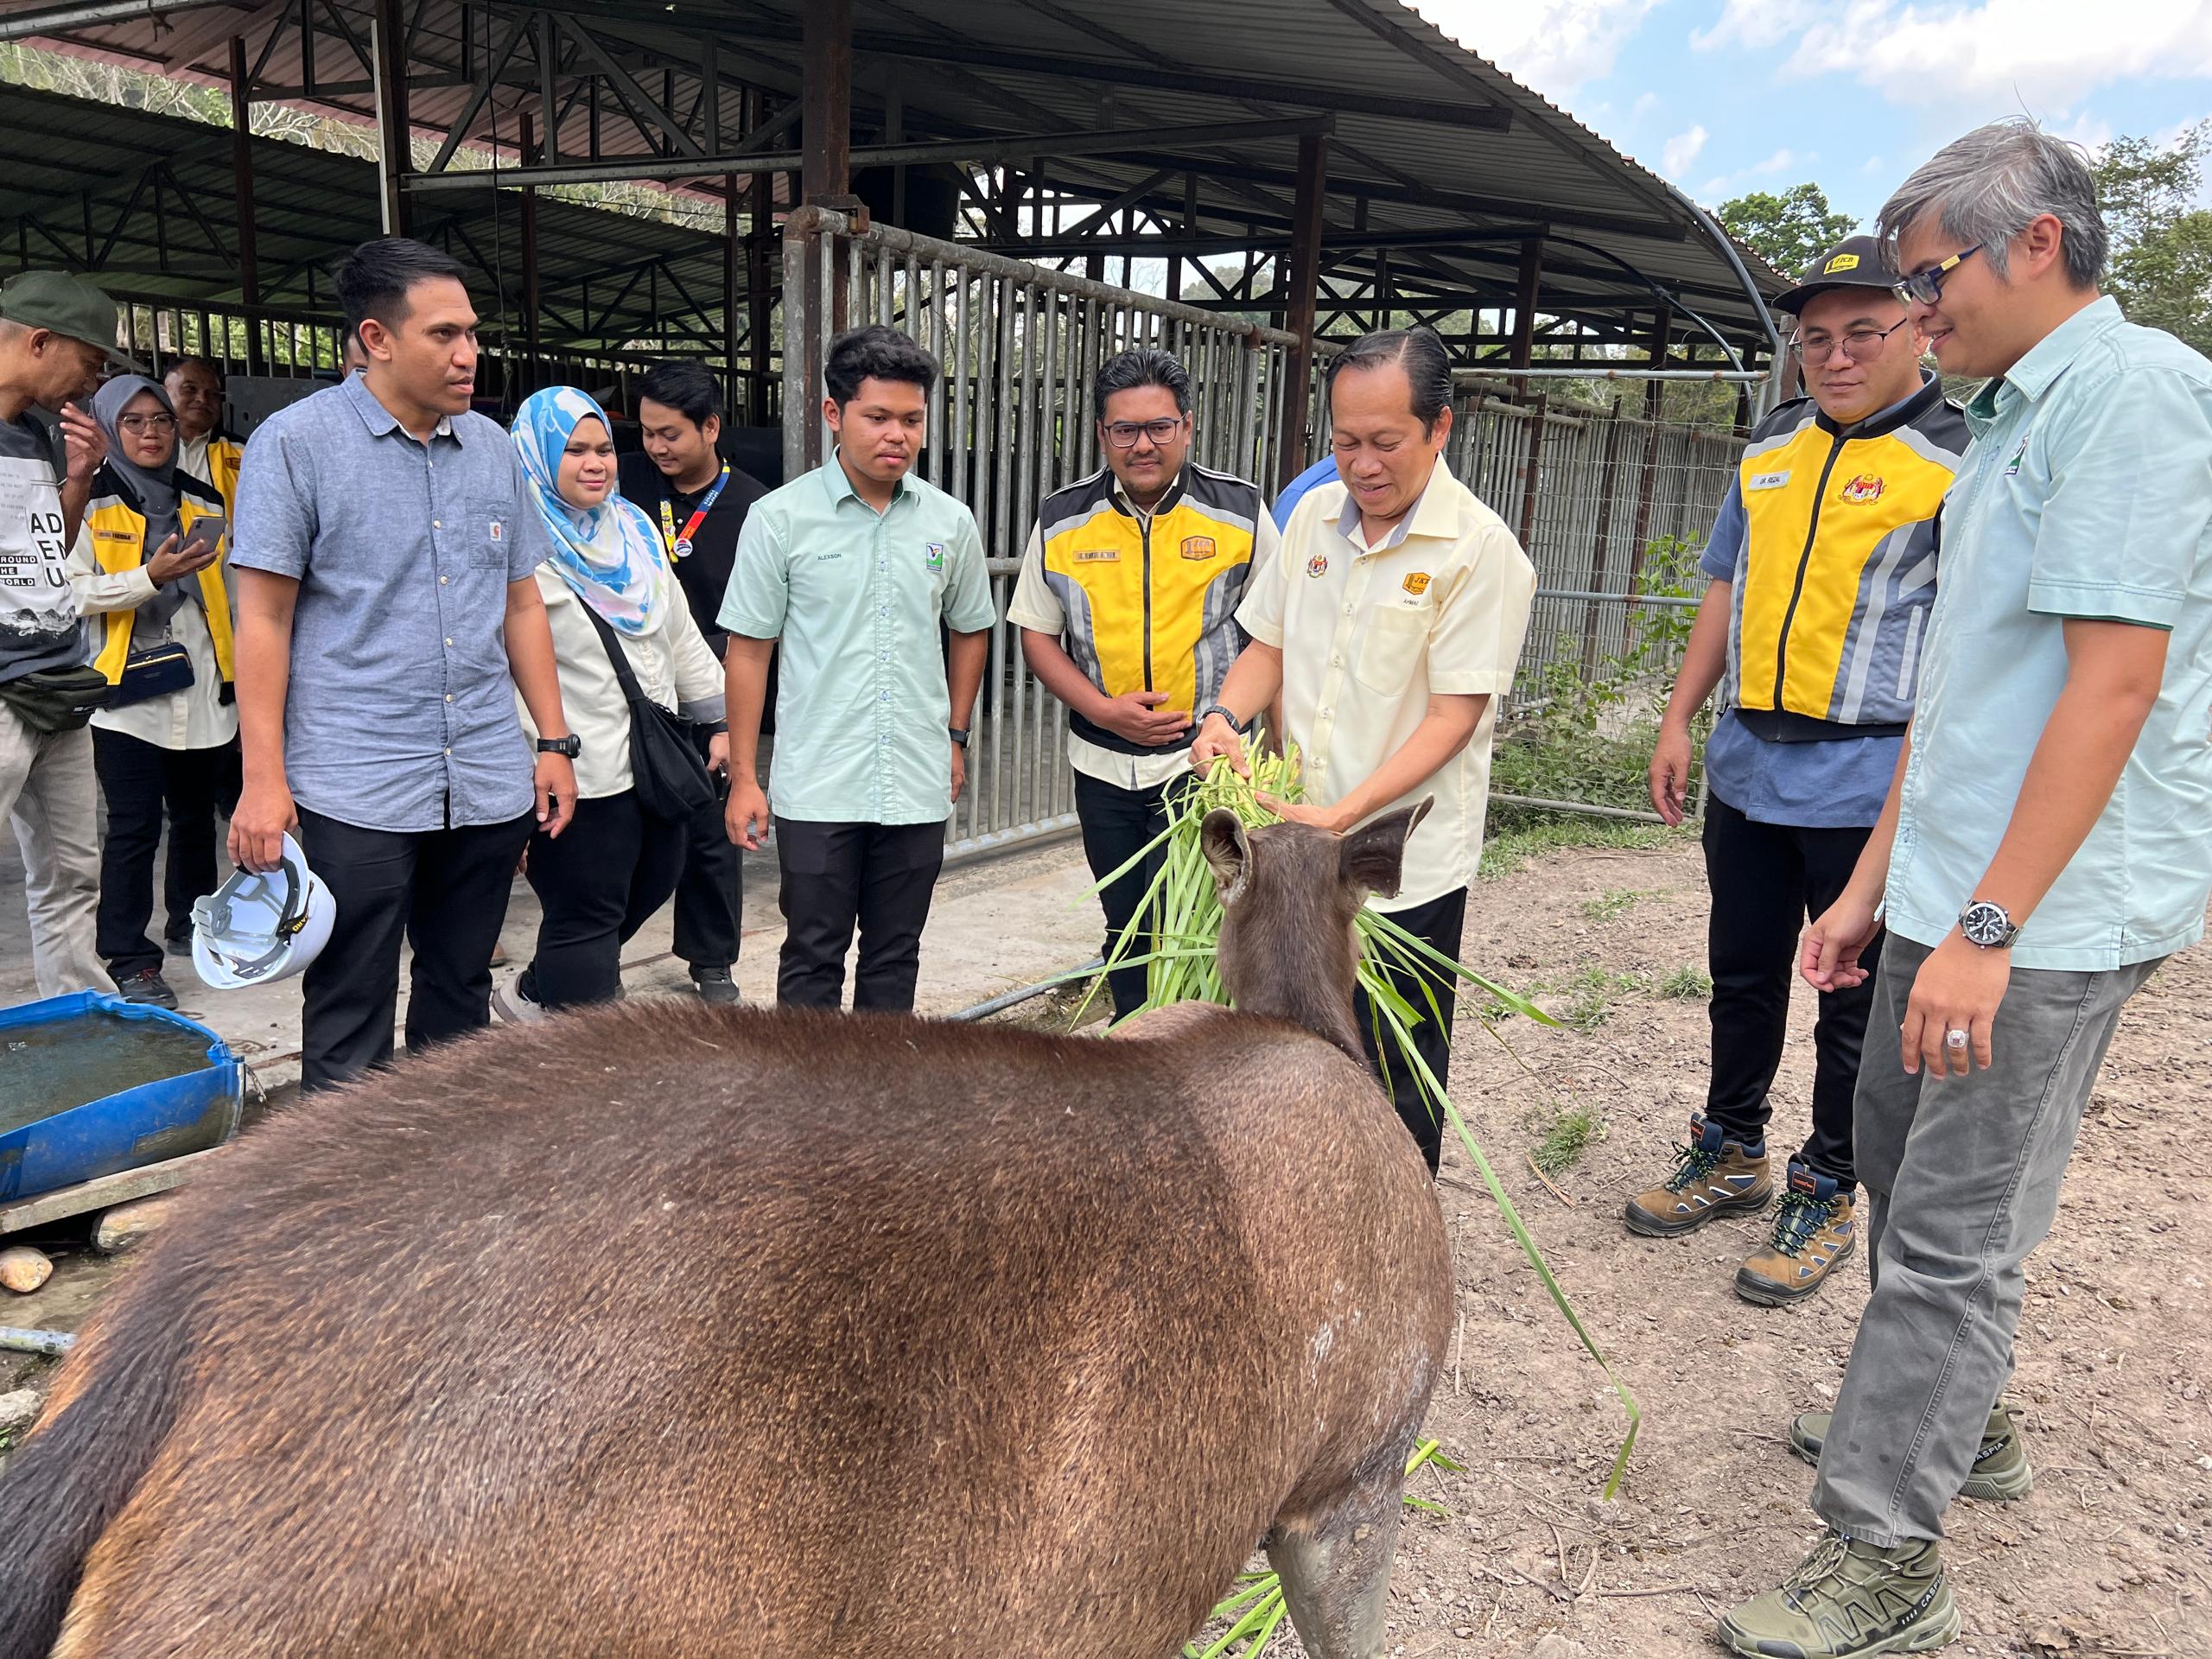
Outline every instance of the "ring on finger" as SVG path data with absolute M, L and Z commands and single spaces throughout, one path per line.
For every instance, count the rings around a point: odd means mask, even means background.
M 1969 1033 L 1965 1029 L 1952 1028 L 1946 1032 L 1945 1041 L 1948 1047 L 1954 1050 L 1962 1050 L 1967 1047 L 1969 1041 Z

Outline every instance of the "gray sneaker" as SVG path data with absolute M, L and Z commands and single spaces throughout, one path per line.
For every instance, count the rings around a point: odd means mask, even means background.
M 1720 1641 L 1736 1653 L 1768 1659 L 1872 1659 L 1872 1655 L 1928 1653 L 1947 1645 L 1961 1633 L 1961 1621 L 1942 1570 L 1937 1544 L 1923 1541 L 1887 1548 L 1830 1533 L 1777 1589 L 1755 1598 L 1722 1614 L 1716 1630 Z
M 741 1002 L 741 995 L 728 967 L 695 965 L 690 969 L 690 976 L 699 997 L 709 1005 L 735 1005 Z
M 543 1022 L 547 1018 L 547 1012 L 543 1006 L 525 995 L 522 988 L 522 975 L 518 974 L 514 978 L 495 987 L 491 1000 L 492 1010 L 503 1023 L 524 1025 Z
M 1990 1413 L 1975 1459 L 1961 1495 L 1982 1501 L 2009 1502 L 2027 1495 L 2033 1484 L 2033 1473 L 2020 1443 L 2018 1431 L 2001 1401 Z M 1800 1414 L 1791 1424 L 1789 1438 L 1792 1452 L 1804 1461 L 1816 1465 L 1832 1421 L 1832 1413 Z

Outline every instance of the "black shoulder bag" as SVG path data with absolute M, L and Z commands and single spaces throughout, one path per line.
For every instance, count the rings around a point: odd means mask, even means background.
M 579 600 L 605 647 L 626 701 L 630 717 L 630 748 L 634 791 L 640 808 L 651 816 L 670 823 L 684 822 L 716 799 L 712 783 L 692 741 L 693 722 L 664 708 L 643 691 L 615 632 L 588 603 Z

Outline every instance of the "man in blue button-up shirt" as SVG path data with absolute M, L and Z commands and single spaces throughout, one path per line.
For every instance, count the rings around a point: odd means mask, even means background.
M 964 783 L 968 721 L 981 683 L 995 611 L 979 530 L 966 506 L 911 473 L 925 439 L 926 398 L 940 372 L 936 359 L 895 329 L 875 324 L 837 336 L 826 353 L 824 417 L 839 442 L 832 461 L 760 499 L 747 515 L 719 621 L 726 631 L 731 788 L 727 819 L 733 841 L 757 849 L 771 810 L 757 775 L 758 738 L 772 647 L 782 642 L 774 771 L 774 820 L 787 931 L 779 963 L 778 1001 L 792 1006 L 838 1007 L 855 925 L 861 938 L 853 1006 L 903 1012 L 913 1007 L 921 936 L 943 855 L 944 824 Z
M 1911 310 L 1946 373 L 1990 377 L 1967 408 L 1973 442 L 1943 508 L 1944 576 L 1930 623 L 1920 693 L 1897 782 L 1848 888 L 1806 937 L 1804 976 L 1821 990 L 1859 982 L 1878 912 L 1887 924 L 1853 1112 L 1859 1171 L 1869 1193 L 1872 1294 L 1833 1412 L 1797 1419 L 1790 1440 L 1820 1470 L 1813 1505 L 1833 1532 L 1787 1585 L 1726 1614 L 1720 1632 L 1740 1653 L 1931 1651 L 1961 1629 L 1937 1554 L 1944 1510 L 1958 1493 L 2003 1502 L 2028 1491 L 2032 1472 L 1999 1395 L 2011 1373 L 2028 1255 L 2050 1230 L 2082 1112 L 2124 1004 L 2166 956 L 2200 937 L 2212 882 L 2212 364 L 2166 334 L 2131 325 L 2097 289 L 2107 247 L 2091 174 L 2076 148 L 2012 121 L 1969 133 L 1913 175 L 1881 212 Z
M 297 825 L 308 860 L 335 899 L 335 929 L 303 980 L 302 1087 L 330 1087 L 391 1058 L 402 935 L 414 949 L 407 1034 L 410 1052 L 487 1023 L 491 964 L 515 865 L 534 823 L 558 834 L 576 795 L 548 625 L 532 571 L 548 550 L 544 526 L 524 484 L 516 448 L 496 423 L 472 411 L 476 323 L 456 263 L 423 245 L 392 238 L 363 245 L 337 273 L 340 297 L 370 358 L 367 369 L 275 415 L 252 436 L 241 472 L 232 551 L 238 612 L 237 678 L 245 787 L 231 826 L 231 856 L 245 869 L 275 868 L 283 832 Z M 534 762 L 513 709 L 518 688 L 543 738 Z

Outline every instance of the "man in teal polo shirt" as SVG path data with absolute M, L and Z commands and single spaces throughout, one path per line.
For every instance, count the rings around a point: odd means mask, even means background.
M 911 473 L 924 442 L 927 397 L 941 371 L 935 359 L 903 334 L 874 324 L 836 336 L 825 356 L 823 416 L 839 443 L 830 461 L 760 499 L 747 514 L 719 620 L 729 635 L 726 653 L 732 785 L 726 819 L 732 840 L 750 849 L 761 846 L 772 809 L 757 775 L 758 741 L 772 648 L 781 640 L 773 817 L 787 931 L 779 968 L 779 1003 L 836 1008 L 856 925 L 860 937 L 854 1007 L 910 1012 L 914 1004 L 921 935 L 943 857 L 944 824 L 964 785 L 968 721 L 982 681 L 994 612 L 980 531 L 966 506 Z
M 2078 149 L 2017 120 L 1981 128 L 1945 149 L 1906 181 L 1880 213 L 1912 316 L 1947 374 L 1990 377 L 1967 407 L 1973 442 L 1942 512 L 1944 579 L 1934 608 L 1916 709 L 1891 796 L 1844 896 L 1807 932 L 1802 972 L 1818 989 L 1859 982 L 1878 911 L 1887 924 L 1853 1112 L 1859 1173 L 1869 1192 L 1872 1294 L 1834 1412 L 1797 1419 L 1791 1442 L 1820 1467 L 1812 1503 L 1832 1532 L 1782 1587 L 1729 1611 L 1719 1633 L 1738 1652 L 1816 1658 L 1933 1649 L 1961 1629 L 1936 1541 L 1952 1497 L 2017 1498 L 2032 1475 L 1999 1395 L 2009 1378 L 2028 1255 L 2049 1231 L 2081 1115 L 2124 1003 L 2167 956 L 2199 938 L 2212 886 L 2212 364 L 2166 334 L 2132 325 L 2097 289 L 2108 245 L 2090 174 Z

